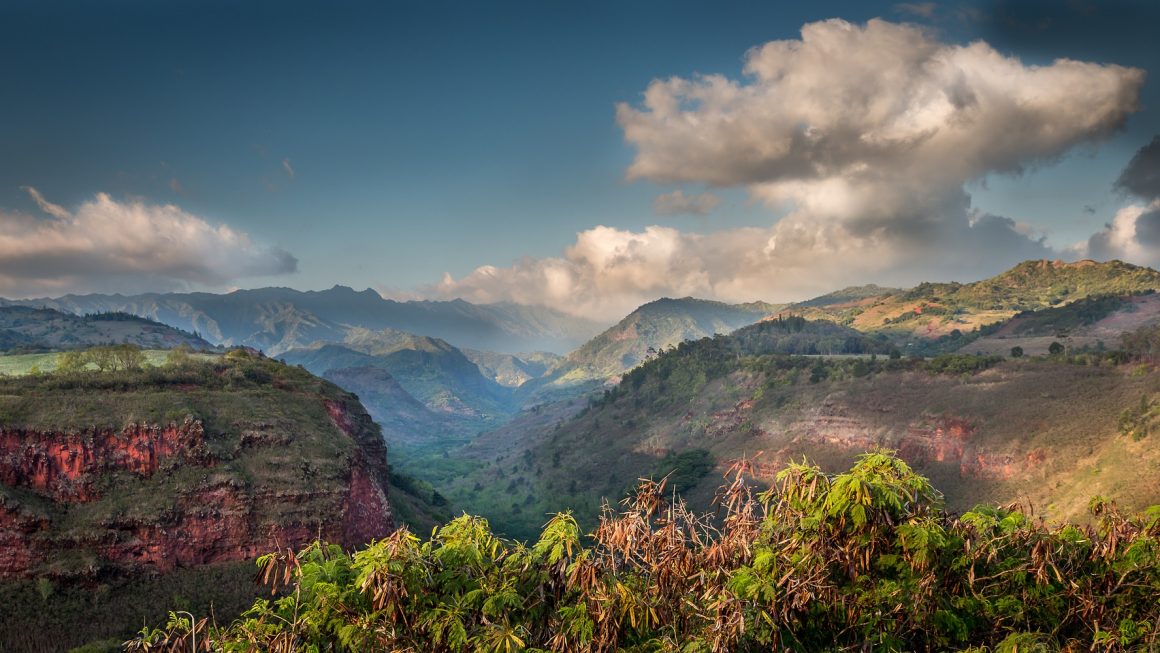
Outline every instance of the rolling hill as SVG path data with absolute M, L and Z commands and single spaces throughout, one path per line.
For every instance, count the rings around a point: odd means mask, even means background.
M 131 344 L 143 349 L 171 349 L 182 346 L 195 350 L 209 350 L 215 347 L 196 335 L 154 321 L 123 313 L 102 313 L 80 316 L 51 309 L 19 306 L 0 306 L 0 351 L 22 351 L 77 349 L 96 345 L 115 344 Z
M 785 310 L 814 319 L 830 319 L 865 332 L 886 333 L 903 341 L 909 339 L 934 339 L 956 331 L 967 332 L 986 325 L 1006 321 L 1021 312 L 1059 307 L 1090 297 L 1135 295 L 1160 289 L 1160 272 L 1118 261 L 1098 262 L 1087 260 L 1072 263 L 1040 260 L 1024 262 L 997 276 L 971 283 L 924 283 L 907 290 L 885 290 L 878 295 L 871 289 L 841 297 L 842 293 L 792 305 Z

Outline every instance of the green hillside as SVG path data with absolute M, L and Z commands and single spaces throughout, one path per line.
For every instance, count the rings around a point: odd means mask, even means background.
M 1061 306 L 1092 297 L 1134 295 L 1160 289 L 1160 272 L 1119 261 L 1097 262 L 1088 260 L 1071 263 L 1041 260 L 1024 262 L 997 276 L 972 283 L 923 283 L 906 291 L 886 290 L 880 295 L 857 293 L 847 301 L 835 302 L 822 298 L 791 306 L 788 310 L 812 318 L 831 319 L 865 332 L 883 332 L 899 338 L 938 338 L 957 330 L 965 333 L 986 325 L 1004 321 L 1022 312 Z
M 1118 358 L 1093 354 L 1075 358 L 1005 360 L 998 357 L 948 355 L 926 360 L 887 357 L 808 357 L 766 353 L 742 343 L 755 341 L 766 322 L 730 336 L 687 343 L 626 374 L 619 385 L 588 405 L 558 413 L 550 424 L 523 419 L 479 438 L 456 454 L 476 468 L 448 482 L 446 494 L 461 506 L 487 516 L 501 532 L 529 538 L 546 512 L 572 508 L 579 514 L 596 514 L 602 497 L 615 498 L 625 491 L 626 478 L 675 472 L 686 480 L 688 498 L 703 508 L 712 496 L 715 474 L 740 455 L 752 456 L 771 468 L 804 455 L 833 471 L 850 462 L 855 455 L 880 446 L 898 449 L 903 457 L 941 484 L 953 509 L 966 509 L 978 502 L 1030 498 L 1046 516 L 1069 519 L 1081 514 L 1091 493 L 1114 496 L 1135 509 L 1160 501 L 1160 456 L 1148 437 L 1128 438 L 1125 424 L 1146 424 L 1150 435 L 1154 402 L 1160 402 L 1160 373 L 1143 364 L 1115 364 Z M 877 345 L 872 338 L 859 346 Z
M 731 332 L 743 326 L 752 324 L 776 311 L 778 306 L 761 303 L 735 305 L 691 298 L 674 299 L 664 298 L 642 305 L 615 325 L 567 355 L 541 384 L 549 386 L 605 379 L 618 376 L 656 353 L 685 341 Z

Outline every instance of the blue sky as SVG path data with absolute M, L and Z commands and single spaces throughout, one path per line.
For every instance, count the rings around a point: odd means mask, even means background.
M 0 269 L 0 295 L 33 295 L 86 290 L 198 288 L 273 285 L 320 289 L 338 283 L 411 295 L 536 301 L 535 292 L 508 293 L 461 282 L 481 265 L 511 270 L 521 258 L 559 259 L 583 231 L 601 225 L 637 235 L 653 224 L 685 234 L 735 233 L 741 227 L 767 229 L 794 208 L 757 200 L 749 185 L 626 175 L 643 145 L 627 141 L 616 103 L 638 107 L 651 80 L 717 73 L 742 83 L 745 52 L 768 41 L 799 38 L 803 25 L 832 17 L 860 25 L 873 18 L 926 25 L 939 43 L 954 45 L 980 39 L 1031 67 L 1062 57 L 1141 68 L 1149 72 L 1133 110 L 1110 138 L 1088 138 L 1047 161 L 1031 160 L 1022 175 L 986 174 L 964 182 L 974 210 L 1012 219 L 1059 251 L 1088 238 L 1134 200 L 1111 187 L 1133 154 L 1160 131 L 1159 56 L 1148 34 L 1160 16 L 1153 3 L 942 3 L 606 2 L 397 2 L 349 3 L 255 2 L 151 2 L 0 3 L 0 75 L 6 86 L 0 114 L 0 215 L 7 222 L 47 219 L 27 188 L 72 217 L 104 193 L 114 209 L 136 203 L 150 221 L 150 208 L 173 204 L 186 219 L 248 235 L 248 241 L 219 248 L 218 273 L 188 261 L 169 270 L 138 262 L 51 278 L 51 270 Z M 679 189 L 691 197 L 708 189 L 717 199 L 709 214 L 657 214 L 655 197 Z M 899 263 L 889 268 L 849 270 L 851 279 L 875 273 L 887 282 L 937 275 L 941 270 Z M 626 302 L 688 288 L 651 282 L 635 285 Z M 755 287 L 751 294 L 801 295 L 813 287 L 800 284 Z M 747 293 L 712 282 L 701 293 L 739 301 Z M 225 259 L 268 256 L 273 258 L 234 268 Z M 504 283 L 544 283 L 515 272 Z M 194 229 L 211 250 L 218 236 Z M 445 272 L 457 283 L 435 288 Z

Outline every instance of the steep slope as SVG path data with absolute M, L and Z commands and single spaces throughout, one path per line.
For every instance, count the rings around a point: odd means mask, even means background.
M 563 352 L 574 348 L 600 330 L 599 324 L 545 308 L 503 303 L 478 306 L 461 300 L 441 302 L 427 301 L 400 302 L 385 299 L 373 290 L 355 291 L 349 287 L 337 286 L 325 291 L 299 291 L 287 288 L 267 288 L 236 291 L 228 294 L 194 293 L 145 294 L 132 296 L 110 295 L 70 295 L 54 299 L 3 301 L 8 304 L 54 308 L 78 314 L 117 311 L 135 314 L 198 333 L 219 344 L 248 346 L 275 354 L 320 340 L 340 342 L 350 327 L 403 330 L 445 339 L 462 346 L 491 351 L 512 352 L 539 349 Z
M 161 605 L 140 594 L 126 604 L 127 592 L 157 591 L 151 577 L 173 573 L 204 611 L 212 601 L 221 612 L 242 607 L 236 601 L 254 590 L 239 580 L 253 573 L 231 563 L 284 547 L 297 547 L 319 536 L 352 548 L 394 531 L 395 519 L 388 499 L 389 474 L 385 446 L 378 428 L 352 395 L 299 369 L 236 351 L 206 363 L 193 362 L 180 368 L 149 368 L 138 372 L 81 373 L 0 379 L 0 596 L 18 596 L 35 579 L 40 586 L 56 590 L 38 600 L 35 615 L 6 600 L 0 609 L 0 649 L 32 624 L 73 623 L 76 632 L 61 633 L 58 645 L 79 644 L 73 637 L 124 636 L 140 627 L 143 618 L 162 618 Z M 74 611 L 91 610 L 94 586 L 103 588 L 100 601 L 120 606 L 123 612 L 95 622 Z M 89 609 L 77 602 L 75 588 L 89 587 Z
M 287 351 L 280 357 L 292 364 L 301 364 L 313 373 L 322 375 L 331 370 L 355 367 L 378 367 L 386 370 L 412 396 L 434 411 L 478 422 L 482 425 L 494 423 L 512 412 L 511 391 L 483 376 L 479 368 L 459 350 L 443 340 L 391 330 L 374 331 L 357 328 L 349 330 L 342 344 L 314 343 L 311 347 Z
M 733 305 L 687 297 L 679 299 L 663 298 L 641 306 L 619 322 L 571 353 L 553 370 L 551 383 L 560 383 L 616 377 L 657 352 L 685 341 L 730 332 L 743 326 L 752 324 L 776 311 L 778 306 L 761 303 L 742 305 Z
M 983 329 L 979 337 L 962 347 L 962 351 L 1006 355 L 1015 347 L 1021 348 L 1026 355 L 1042 355 L 1047 353 L 1051 344 L 1058 342 L 1069 352 L 1118 348 L 1125 333 L 1160 324 L 1160 295 L 1149 293 L 1143 295 L 1090 297 L 1063 306 L 1019 313 L 1011 319 L 992 328 Z
M 372 364 L 358 367 L 334 368 L 326 371 L 323 377 L 350 392 L 355 393 L 376 423 L 381 427 L 396 464 L 399 464 L 400 458 L 446 448 L 450 443 L 466 439 L 477 432 L 472 421 L 432 410 L 408 393 L 386 369 Z
M 19 306 L 0 306 L 0 350 L 59 350 L 107 344 L 132 344 L 144 349 L 170 349 L 182 346 L 197 350 L 212 349 L 213 345 L 195 335 L 154 321 L 123 313 L 103 313 L 80 316 L 51 309 Z

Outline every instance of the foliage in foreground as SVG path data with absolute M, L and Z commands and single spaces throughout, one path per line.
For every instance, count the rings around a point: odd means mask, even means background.
M 849 472 L 831 477 L 809 464 L 792 464 L 778 474 L 772 490 L 755 497 L 743 478 L 754 471 L 745 460 L 735 464 L 719 497 L 721 512 L 715 519 L 693 515 L 679 502 L 667 505 L 665 482 L 644 481 L 618 512 L 607 507 L 589 542 L 568 513 L 551 518 L 538 542 L 529 545 L 497 539 L 482 519 L 464 515 L 436 531 L 426 543 L 404 530 L 351 555 L 325 543 L 265 556 L 258 562 L 265 581 L 286 594 L 273 600 L 258 600 L 242 618 L 224 627 L 175 615 L 164 629 L 144 629 L 127 650 L 189 651 L 194 642 L 203 651 L 668 651 L 679 652 L 798 650 L 1123 650 L 1155 647 L 1160 641 L 1160 508 L 1127 517 L 1103 500 L 1092 501 L 1093 526 L 1046 526 L 1012 507 L 984 507 L 957 517 L 941 511 L 941 495 L 903 462 L 883 451 L 863 455 Z

